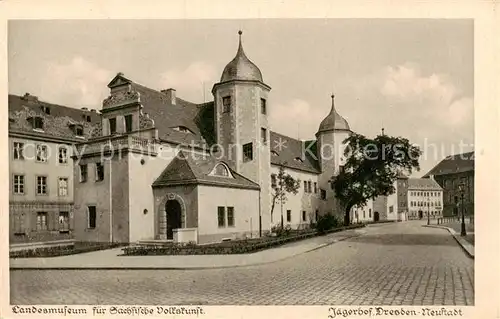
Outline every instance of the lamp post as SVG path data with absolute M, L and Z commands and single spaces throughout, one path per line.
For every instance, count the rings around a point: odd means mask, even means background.
M 466 236 L 465 220 L 464 211 L 464 191 L 465 187 L 464 183 L 461 183 L 457 186 L 459 186 L 460 197 L 461 199 L 461 218 L 462 216 L 461 225 L 461 236 Z
M 426 194 L 427 194 L 427 225 L 430 225 L 430 199 L 428 191 Z

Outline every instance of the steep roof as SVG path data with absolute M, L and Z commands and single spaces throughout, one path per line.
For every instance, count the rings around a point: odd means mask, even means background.
M 322 132 L 337 131 L 350 131 L 350 127 L 346 119 L 343 117 L 336 111 L 334 99 L 334 95 L 332 95 L 332 104 L 330 112 L 322 121 L 319 126 L 317 134 Z
M 432 169 L 426 174 L 422 177 L 428 177 L 432 175 L 443 175 L 459 173 L 463 172 L 474 171 L 474 162 L 475 164 L 474 156 L 474 152 L 469 152 L 465 153 L 448 156 L 440 162 Z
M 309 144 L 313 141 L 302 141 L 271 131 L 270 134 L 271 163 L 277 165 L 283 165 L 289 168 L 300 170 L 316 174 L 320 173 L 319 165 L 317 159 L 315 159 L 316 149 L 313 145 L 308 148 Z
M 234 178 L 209 175 L 217 164 L 221 162 L 208 155 L 204 159 L 202 155 L 185 154 L 181 151 L 164 170 L 151 186 L 155 187 L 181 185 L 192 184 L 199 184 L 223 187 L 228 187 L 250 189 L 260 189 L 259 185 L 228 168 Z
M 256 81 L 263 82 L 262 74 L 260 70 L 246 55 L 243 49 L 241 38 L 242 33 L 243 32 L 239 31 L 239 45 L 238 50 L 236 55 L 225 67 L 221 76 L 221 82 L 224 82 L 234 80 L 239 80 Z
M 143 111 L 148 114 L 154 120 L 155 126 L 158 130 L 158 137 L 161 139 L 178 143 L 189 144 L 193 142 L 199 145 L 203 145 L 206 140 L 207 147 L 215 143 L 214 136 L 214 102 L 199 104 L 189 102 L 177 97 L 176 96 L 174 105 L 168 99 L 165 93 L 152 89 L 136 83 L 132 81 L 131 85 L 133 89 L 140 93 L 140 101 L 144 108 Z M 188 128 L 190 132 L 180 132 L 175 129 L 180 126 Z
M 430 178 L 409 178 L 408 181 L 408 189 L 429 190 L 442 190 L 442 189 L 438 183 L 434 180 Z
M 90 137 L 94 129 L 99 125 L 101 120 L 99 113 L 41 101 L 37 97 L 27 93 L 23 96 L 12 95 L 8 95 L 9 120 L 9 133 L 23 133 L 42 138 L 49 138 L 68 139 L 82 142 L 81 139 L 76 137 L 71 125 L 76 124 L 82 125 L 84 137 L 86 138 Z M 29 118 L 37 116 L 43 118 L 44 126 L 43 131 L 35 130 L 29 121 Z

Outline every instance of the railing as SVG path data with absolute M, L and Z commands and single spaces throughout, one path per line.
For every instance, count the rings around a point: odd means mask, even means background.
M 437 224 L 443 224 L 455 222 L 461 222 L 461 216 L 452 216 L 448 217 L 441 217 L 437 219 Z M 472 215 L 468 215 L 470 216 L 465 216 L 464 221 L 467 223 L 474 224 L 474 216 Z
M 97 153 L 120 152 L 124 150 L 133 150 L 142 152 L 146 152 L 151 154 L 157 154 L 157 145 L 155 140 L 137 137 L 138 136 L 125 135 L 127 136 L 122 136 L 112 137 L 108 139 L 104 140 L 100 139 L 97 141 L 91 141 L 87 143 L 81 144 L 77 146 L 77 155 L 82 155 L 86 154 Z

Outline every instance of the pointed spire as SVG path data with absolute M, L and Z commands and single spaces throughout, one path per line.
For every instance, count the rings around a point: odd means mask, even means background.
M 242 44 L 242 31 L 240 30 L 238 31 L 239 37 L 239 45 L 237 55 L 242 54 L 244 55 L 244 52 Z
M 331 113 L 335 112 L 335 96 L 332 92 L 331 98 L 332 100 L 332 104 Z
M 385 134 L 384 133 L 385 129 L 383 127 L 381 130 L 383 137 Z

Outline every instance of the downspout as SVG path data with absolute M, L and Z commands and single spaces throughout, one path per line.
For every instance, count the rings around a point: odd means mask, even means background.
M 261 190 L 259 187 L 259 237 L 262 237 L 262 223 L 261 206 Z
M 112 158 L 110 158 L 109 161 L 109 208 L 110 206 L 109 213 L 109 242 L 112 243 L 113 241 L 113 214 L 112 197 L 113 199 L 112 192 Z

